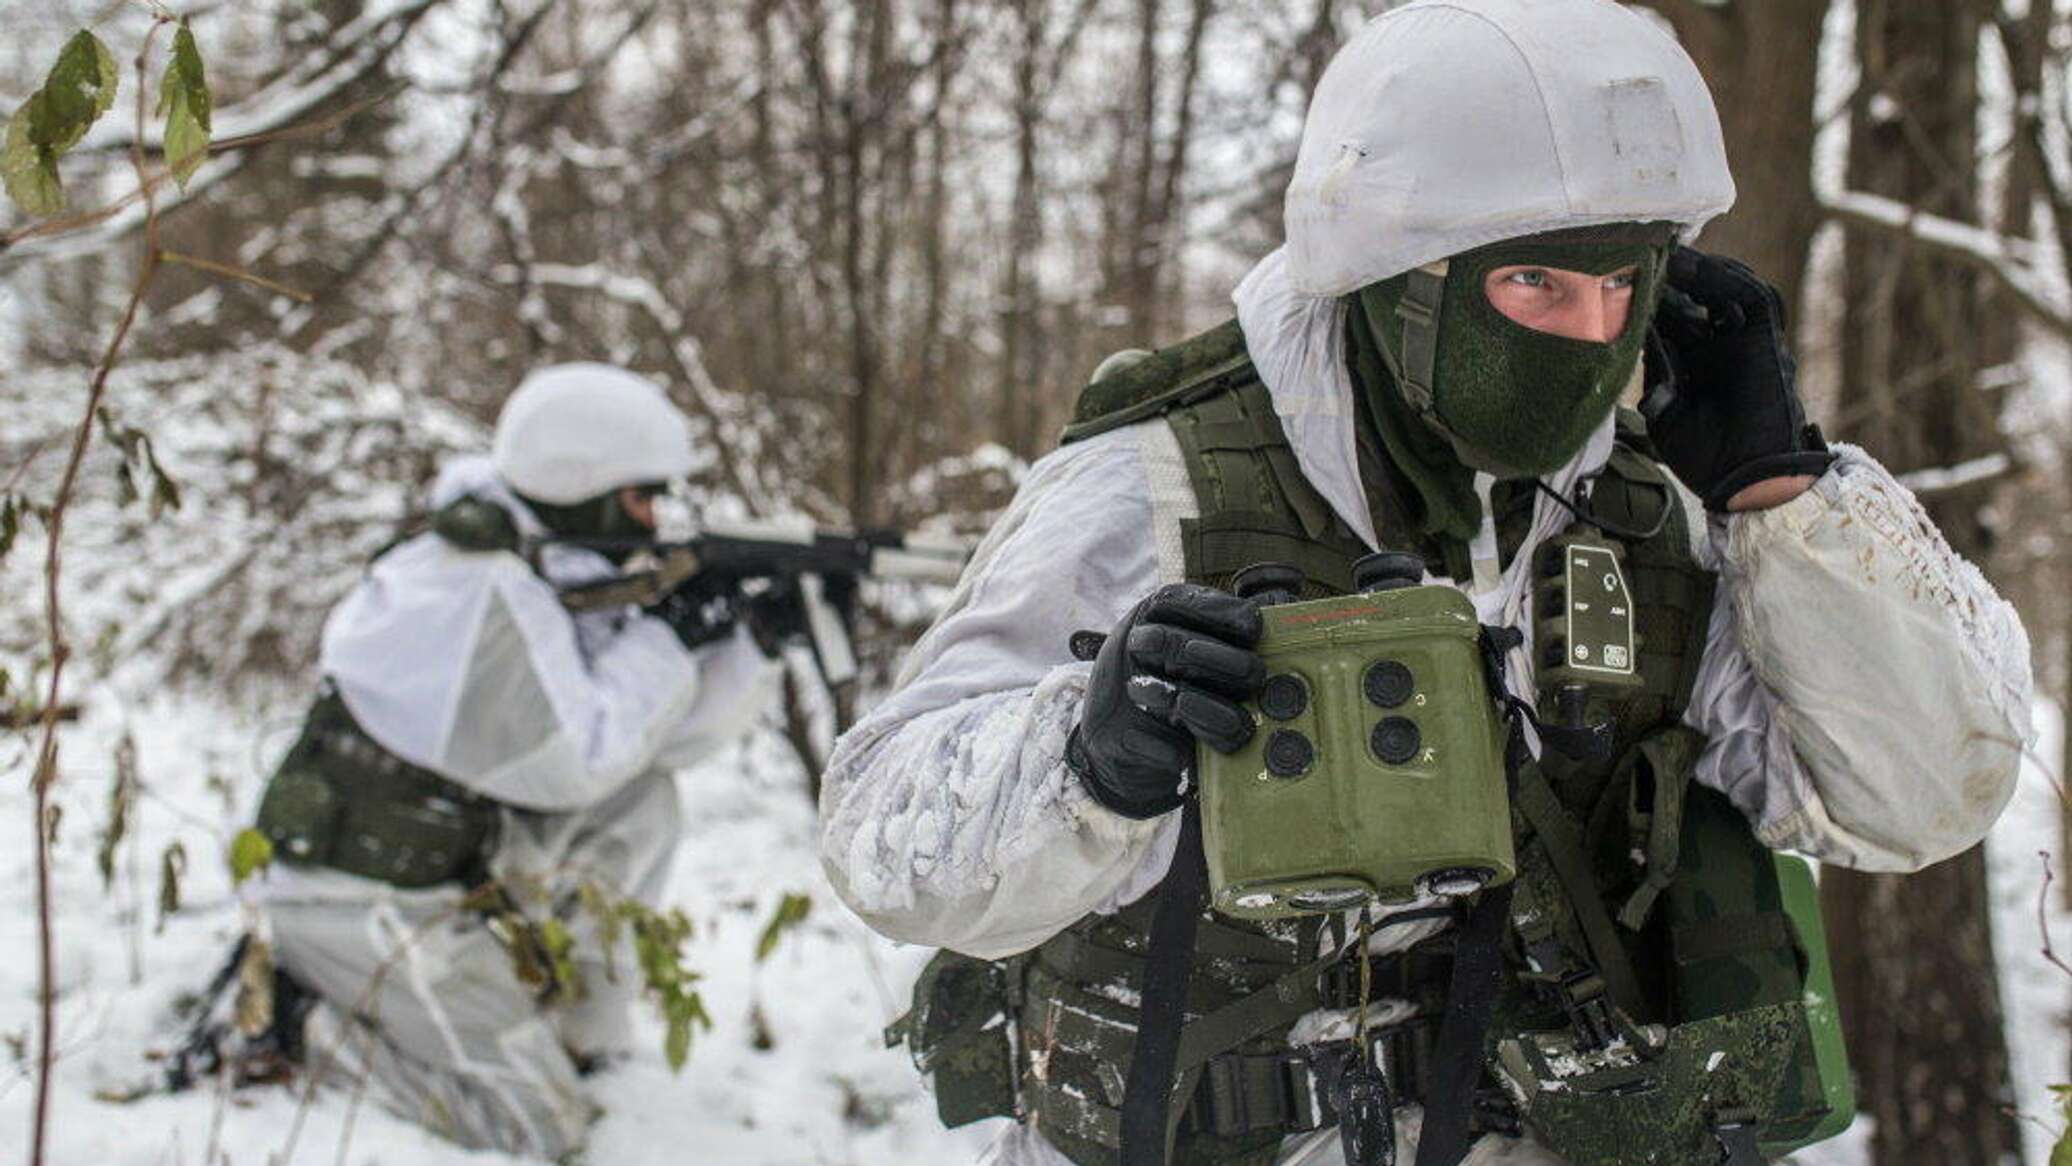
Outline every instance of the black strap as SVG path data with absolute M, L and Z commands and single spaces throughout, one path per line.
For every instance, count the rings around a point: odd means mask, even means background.
M 1721 1148 L 1720 1166 L 1765 1166 L 1758 1139 L 1758 1125 L 1749 1114 L 1736 1114 L 1732 1120 L 1723 1121 L 1713 1132 Z
M 1207 875 L 1198 800 L 1191 799 L 1184 805 L 1181 832 L 1172 865 L 1161 884 L 1144 975 L 1136 1046 L 1131 1059 L 1121 1113 L 1120 1146 L 1122 1166 L 1162 1166 L 1166 1161 L 1174 1070 L 1179 1050 L 1192 952 Z
M 1471 1141 L 1470 1123 L 1484 1064 L 1484 1041 L 1503 979 L 1501 943 L 1508 920 L 1515 884 L 1507 884 L 1484 893 L 1468 914 L 1458 935 L 1446 1013 L 1442 1022 L 1425 1095 L 1425 1117 L 1415 1166 L 1456 1166 L 1465 1157 Z
M 1597 885 L 1581 835 L 1538 766 L 1528 765 L 1521 767 L 1514 793 L 1514 804 L 1534 830 L 1571 905 L 1589 951 L 1591 966 L 1602 978 L 1612 1002 L 1632 1015 L 1641 1015 L 1644 999 L 1635 974 Z

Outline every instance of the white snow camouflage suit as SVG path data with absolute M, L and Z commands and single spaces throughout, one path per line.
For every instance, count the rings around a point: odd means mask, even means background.
M 465 1145 L 556 1158 L 581 1145 L 596 1110 L 578 1078 L 578 1061 L 623 1049 L 635 985 L 630 952 L 618 952 L 616 984 L 606 974 L 603 946 L 574 898 L 583 881 L 653 904 L 662 891 L 680 828 L 674 771 L 744 732 L 768 693 L 769 667 L 745 630 L 691 653 L 659 619 L 625 612 L 567 613 L 554 587 L 603 577 L 616 569 L 592 552 L 549 546 L 540 577 L 514 553 L 461 551 L 426 533 L 383 555 L 332 613 L 324 629 L 320 666 L 364 731 L 396 755 L 503 803 L 501 833 L 490 874 L 561 914 L 574 935 L 584 997 L 543 1009 L 481 917 L 460 906 L 460 887 L 407 890 L 328 869 L 276 865 L 258 887 L 280 966 L 322 998 L 305 1030 L 312 1071 L 344 1086 L 365 1076 L 372 1099 Z M 533 537 L 545 532 L 481 457 L 449 463 L 433 489 L 432 509 L 469 494 L 497 502 Z
M 1714 109 L 1694 65 L 1660 29 L 1608 0 L 1422 0 L 1374 19 L 1340 52 L 1317 89 L 1287 201 L 1287 245 L 1258 264 L 1234 295 L 1245 342 L 1306 479 L 1371 547 L 1378 543 L 1357 466 L 1342 298 L 1363 286 L 1496 240 L 1605 222 L 1673 220 L 1687 241 L 1734 198 Z M 1062 760 L 1091 666 L 1070 658 L 1073 632 L 1110 629 L 1145 594 L 1184 577 L 1180 524 L 1197 504 L 1171 429 L 1155 419 L 1066 447 L 1039 461 L 976 555 L 943 614 L 906 661 L 894 692 L 840 741 L 823 783 L 821 857 L 834 886 L 855 911 L 887 936 L 994 959 L 1033 948 L 1090 912 L 1111 912 L 1154 889 L 1172 861 L 1180 815 L 1133 822 L 1096 804 Z M 2029 645 L 2015 612 L 1940 536 L 1911 495 L 1863 451 L 1838 446 L 1839 461 L 1805 494 L 1779 508 L 1707 520 L 1687 493 L 1700 565 L 1718 574 L 1721 588 L 1686 722 L 1710 739 L 1696 776 L 1743 811 L 1764 843 L 1858 870 L 1911 871 L 1978 842 L 2011 796 L 2022 745 L 2031 738 Z M 1532 549 L 1570 520 L 1543 496 L 1524 546 L 1479 589 L 1463 581 L 1484 622 L 1530 629 Z M 1008 1126 L 987 1158 L 1004 1166 L 1065 1166 L 1034 1128 Z M 1613 444 L 1611 420 L 1552 484 L 1564 493 L 1600 472 Z M 1490 1137 L 1475 1145 L 1468 1163 L 1554 1163 L 1531 1142 Z M 1283 1144 L 1284 1163 L 1339 1163 L 1337 1133 L 1327 1129 Z M 1530 645 L 1511 655 L 1507 682 L 1522 697 L 1534 693 Z M 1399 1114 L 1399 1161 L 1414 1160 L 1418 1114 Z

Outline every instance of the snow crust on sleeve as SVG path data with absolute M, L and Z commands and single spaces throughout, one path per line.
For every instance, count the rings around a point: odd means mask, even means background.
M 1950 548 L 1911 493 L 1860 449 L 1837 445 L 1838 463 L 1807 494 L 1776 508 L 1727 519 L 1718 553 L 1723 585 L 1688 721 L 1713 739 L 1698 768 L 1698 780 L 1725 793 L 1752 819 L 1763 842 L 1844 866 L 1877 871 L 1912 871 L 1960 852 L 1981 839 L 2012 796 L 2023 748 L 2032 740 L 2029 644 L 2018 616 L 1977 569 Z
M 1176 817 L 1137 823 L 1095 804 L 1063 761 L 1066 740 L 1077 721 L 1090 665 L 1070 660 L 1068 640 L 1077 629 L 1107 630 L 1161 580 L 1154 511 L 1140 449 L 1160 421 L 1065 448 L 1040 462 L 977 553 L 941 617 L 915 648 L 892 695 L 839 741 L 822 785 L 822 863 L 847 904 L 880 931 L 897 938 L 994 958 L 1031 947 L 1093 909 L 1112 909 L 1150 888 L 1170 861 Z

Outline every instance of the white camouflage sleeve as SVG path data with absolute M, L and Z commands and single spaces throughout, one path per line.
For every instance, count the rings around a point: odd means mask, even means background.
M 2018 616 L 1976 569 L 1949 547 L 1912 494 L 1875 461 L 1854 446 L 1836 446 L 1839 461 L 1808 492 L 1786 505 L 1717 522 L 1710 556 L 1722 579 L 1707 650 L 1686 720 L 1712 739 L 1698 766 L 1698 780 L 1725 793 L 1749 816 L 1764 843 L 1838 865 L 1873 871 L 1911 871 L 1959 853 L 1983 837 L 2011 796 L 2030 728 L 2031 679 L 2028 641 Z
M 984 541 L 945 610 L 908 659 L 893 694 L 840 740 L 822 782 L 822 863 L 845 902 L 877 930 L 896 938 L 993 958 L 1029 948 L 1091 910 L 1114 907 L 1144 893 L 1164 871 L 1176 838 L 1169 820 L 1130 821 L 1096 804 L 1062 760 L 1066 741 L 1077 720 L 1090 665 L 1071 661 L 1068 642 L 1074 630 L 1106 630 L 1163 579 L 1152 495 L 1139 445 L 1169 432 L 1158 423 L 1072 445 L 1036 463 L 1010 508 Z

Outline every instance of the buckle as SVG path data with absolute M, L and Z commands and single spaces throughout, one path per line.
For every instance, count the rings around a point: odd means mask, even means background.
M 1262 1054 L 1225 1053 L 1206 1062 L 1197 1098 L 1204 1109 L 1196 1111 L 1196 1126 L 1221 1138 L 1234 1138 L 1264 1131 L 1300 1132 L 1318 1128 L 1332 1116 L 1313 1068 L 1303 1052 L 1292 1050 L 1284 1053 Z
M 1619 1034 L 1617 1024 L 1605 996 L 1605 986 L 1601 977 L 1593 971 L 1582 970 L 1563 977 L 1558 986 L 1559 1000 L 1577 1037 L 1579 1049 L 1596 1049 L 1605 1047 Z

